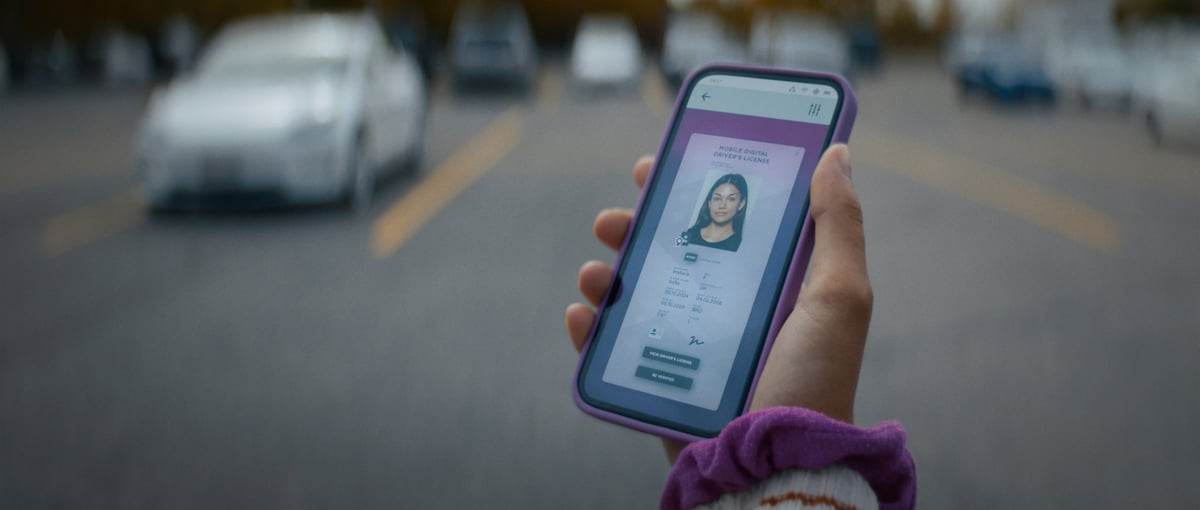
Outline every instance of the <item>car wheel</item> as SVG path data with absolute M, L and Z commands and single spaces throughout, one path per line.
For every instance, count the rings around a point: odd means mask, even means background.
M 965 80 L 959 78 L 957 85 L 957 98 L 960 104 L 965 103 L 972 99 L 972 96 L 974 92 L 972 85 Z
M 158 199 L 146 202 L 146 211 L 152 216 L 165 216 L 176 212 L 176 204 L 172 201 L 168 199 Z
M 352 178 L 349 196 L 349 204 L 354 211 L 361 213 L 369 210 L 373 196 L 375 184 L 375 173 L 370 161 L 370 156 L 367 150 L 367 138 L 363 135 L 356 144 L 351 160 Z
M 1161 127 L 1153 111 L 1149 111 L 1145 117 L 1145 124 L 1152 141 L 1156 145 L 1162 145 L 1164 140 L 1164 139 Z
M 412 173 L 416 173 L 420 168 L 424 154 L 425 140 L 428 129 L 429 117 L 429 111 L 427 103 L 418 122 L 418 130 L 411 145 L 408 149 L 402 168 L 407 172 Z
M 167 192 L 151 193 L 142 190 L 142 200 L 148 213 L 152 215 L 160 215 L 173 212 L 177 205 L 173 199 L 172 193 Z

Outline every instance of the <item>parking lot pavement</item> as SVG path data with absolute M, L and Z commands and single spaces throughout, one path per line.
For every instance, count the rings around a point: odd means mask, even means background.
M 590 236 L 590 222 L 600 207 L 633 205 L 637 197 L 628 169 L 637 156 L 656 149 L 672 94 L 655 75 L 608 96 L 584 96 L 552 68 L 528 96 L 436 94 L 424 168 L 386 181 L 368 215 L 321 207 L 146 216 L 134 191 L 130 143 L 145 94 L 77 91 L 63 97 L 13 95 L 0 108 L 0 275 L 6 290 L 0 296 L 0 508 L 381 507 L 653 507 L 667 468 L 655 439 L 585 418 L 570 402 L 569 382 L 575 358 L 562 329 L 562 309 L 577 297 L 574 274 L 581 261 L 613 257 Z M 1200 442 L 1188 439 L 1200 422 L 1196 401 L 1200 289 L 1200 151 L 1154 147 L 1135 123 L 1115 115 L 1090 116 L 1070 108 L 1002 110 L 982 102 L 959 103 L 941 71 L 924 62 L 898 61 L 882 77 L 857 83 L 862 108 L 851 146 L 866 219 L 869 261 L 877 300 L 856 412 L 861 425 L 894 418 L 906 424 L 919 469 L 921 508 L 1098 507 L 1188 506 L 1200 500 L 1196 466 Z

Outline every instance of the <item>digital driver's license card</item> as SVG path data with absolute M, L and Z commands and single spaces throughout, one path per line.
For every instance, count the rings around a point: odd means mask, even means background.
M 603 381 L 714 411 L 718 408 L 765 269 L 805 155 L 805 148 L 696 133 L 689 140 L 644 266 L 603 376 Z

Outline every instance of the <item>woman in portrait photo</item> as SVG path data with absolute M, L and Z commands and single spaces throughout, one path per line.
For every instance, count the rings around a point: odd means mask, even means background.
M 748 187 L 745 178 L 739 174 L 725 174 L 715 181 L 710 190 L 693 226 L 682 234 L 683 244 L 705 246 L 730 251 L 737 251 L 742 239 L 742 232 L 748 198 Z

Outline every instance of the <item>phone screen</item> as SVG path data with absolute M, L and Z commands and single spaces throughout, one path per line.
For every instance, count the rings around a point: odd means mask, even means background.
M 619 268 L 614 289 L 600 316 L 578 380 L 580 397 L 595 407 L 699 436 L 712 436 L 742 411 L 805 217 L 811 174 L 830 137 L 842 105 L 842 90 L 835 81 L 728 71 L 711 71 L 688 82 L 683 109 L 677 111 Z

